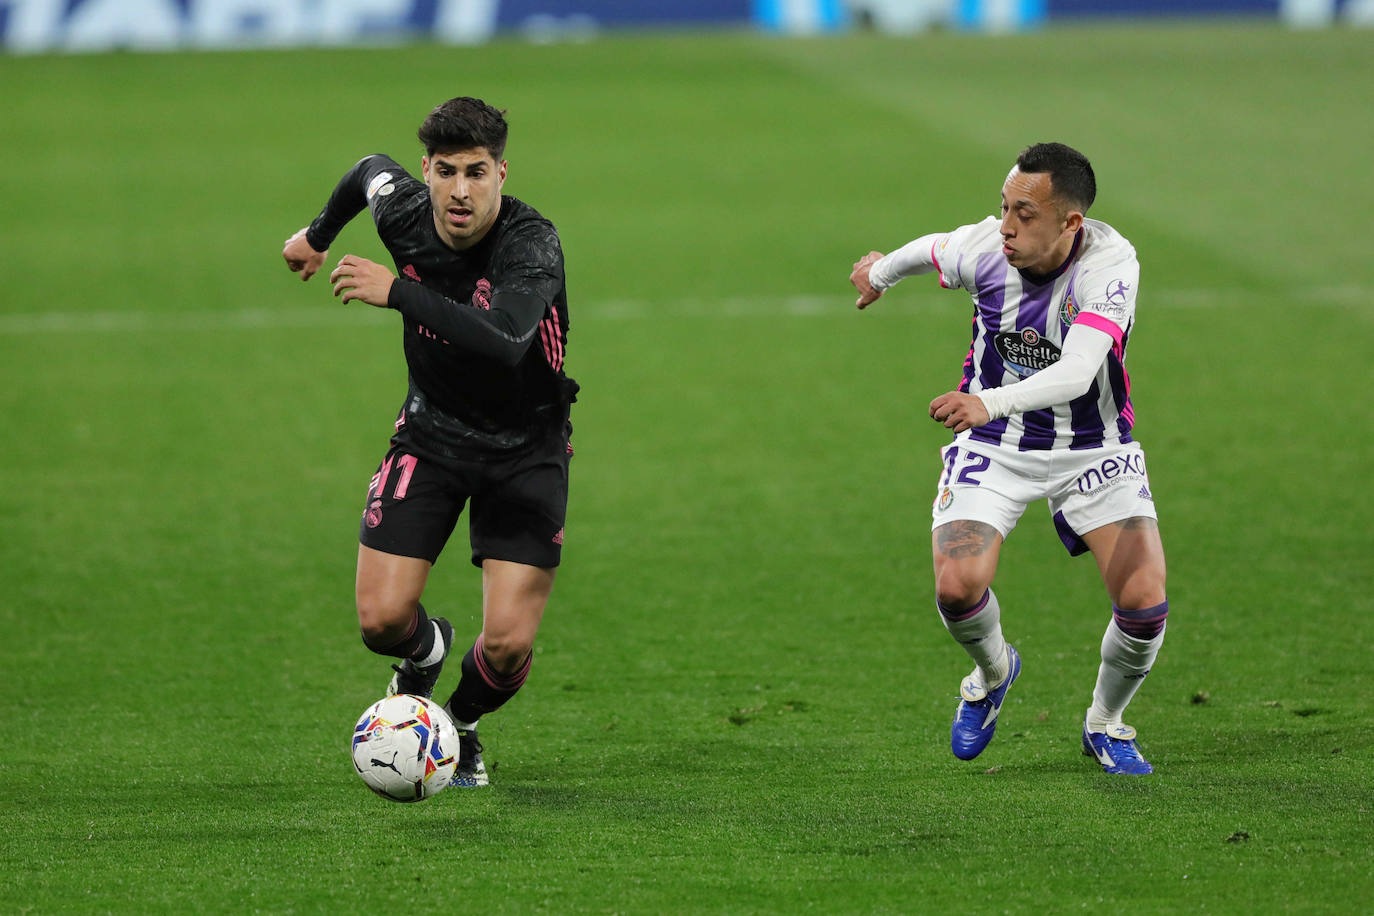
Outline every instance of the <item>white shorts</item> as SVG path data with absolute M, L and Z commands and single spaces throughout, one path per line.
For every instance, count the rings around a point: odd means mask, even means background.
M 1046 498 L 1059 536 L 1070 553 L 1075 556 L 1088 551 L 1081 535 L 1107 524 L 1134 517 L 1157 518 L 1146 470 L 1144 450 L 1135 442 L 1082 450 L 1043 450 L 1021 451 L 960 438 L 942 449 L 943 468 L 933 508 L 932 530 L 952 521 L 969 520 L 990 524 L 1006 539 L 1031 501 Z

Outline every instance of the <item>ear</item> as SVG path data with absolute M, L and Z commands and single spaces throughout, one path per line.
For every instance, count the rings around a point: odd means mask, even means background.
M 422 177 L 427 184 L 429 180 L 430 162 L 429 157 L 426 155 L 422 157 L 421 167 Z
M 1072 234 L 1076 234 L 1083 225 L 1084 217 L 1082 211 L 1072 210 L 1066 215 L 1065 232 Z
M 507 160 L 502 160 L 498 165 L 497 169 L 498 179 L 498 190 L 503 186 L 507 176 L 508 164 Z

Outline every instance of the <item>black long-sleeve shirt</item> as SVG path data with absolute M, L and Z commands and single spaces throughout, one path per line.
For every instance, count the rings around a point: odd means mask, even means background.
M 511 196 L 503 196 L 497 218 L 479 244 L 457 252 L 439 240 L 427 186 L 387 156 L 375 155 L 362 159 L 341 179 L 323 210 L 307 230 L 307 239 L 316 250 L 326 250 L 347 222 L 368 206 L 381 240 L 394 259 L 398 276 L 390 291 L 389 306 L 403 314 L 403 342 L 411 385 L 397 428 L 399 437 L 441 456 L 464 458 L 486 451 L 505 451 L 526 445 L 563 423 L 578 386 L 562 372 L 569 324 L 562 250 L 555 227 L 530 206 Z

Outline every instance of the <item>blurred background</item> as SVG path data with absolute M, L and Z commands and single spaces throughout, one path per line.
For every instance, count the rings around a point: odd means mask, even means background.
M 998 32 L 1032 28 L 1048 23 L 1102 17 L 1246 16 L 1276 18 L 1296 27 L 1318 27 L 1335 23 L 1374 25 L 1374 0 L 655 0 L 646 3 L 635 0 L 0 0 L 0 45 L 10 51 L 264 47 L 369 43 L 427 38 L 450 43 L 481 43 L 500 33 L 520 33 L 533 40 L 584 39 L 602 29 L 676 26 L 734 26 L 749 24 L 781 33 L 810 34 L 862 28 L 903 35 L 938 28 Z

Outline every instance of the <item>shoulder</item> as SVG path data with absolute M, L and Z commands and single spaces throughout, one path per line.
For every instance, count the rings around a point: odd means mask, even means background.
M 393 203 L 396 198 L 406 199 L 425 189 L 424 183 L 412 176 L 392 158 L 383 154 L 375 154 L 363 158 L 357 166 L 365 182 L 364 188 L 366 200 L 369 206 L 374 207 L 386 203 Z
M 496 248 L 508 255 L 525 256 L 537 255 L 540 261 L 552 255 L 561 256 L 561 242 L 553 223 L 528 204 L 512 196 L 503 196 Z
M 1136 252 L 1132 244 L 1114 228 L 1105 222 L 1084 218 L 1084 243 L 1079 262 L 1086 267 L 1128 263 L 1133 264 L 1137 262 Z
M 970 251 L 990 246 L 999 251 L 1001 246 L 1000 221 L 996 216 L 989 216 L 978 222 L 961 226 L 947 234 L 944 241 L 939 244 Z
M 389 156 L 379 153 L 362 157 L 355 167 L 366 182 L 367 197 L 370 201 L 388 183 L 392 184 L 417 181 L 402 166 Z
M 949 289 L 972 289 L 979 264 L 984 263 L 985 256 L 994 254 L 999 258 L 1001 246 L 1000 221 L 997 217 L 990 216 L 978 222 L 961 226 L 937 239 L 932 250 L 933 259 L 940 274 L 940 285 Z
M 541 237 L 550 239 L 556 243 L 558 238 L 557 232 L 552 222 L 545 217 L 532 206 L 513 196 L 502 195 L 502 217 L 504 233 L 528 238 Z
M 1120 325 L 1126 324 L 1134 313 L 1140 269 L 1135 250 L 1128 240 L 1108 224 L 1095 220 L 1085 220 L 1083 249 L 1072 280 L 1071 298 L 1082 311 L 1098 313 Z

